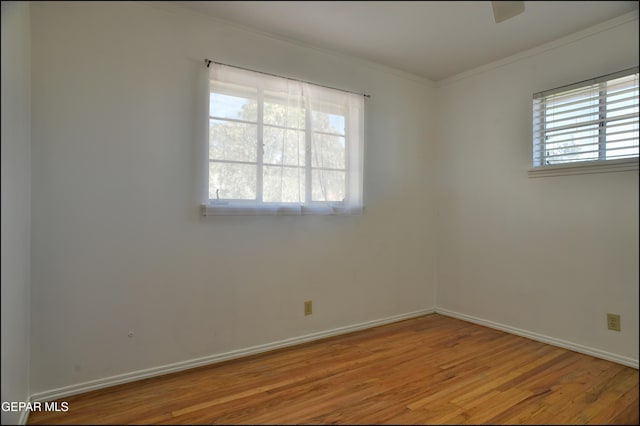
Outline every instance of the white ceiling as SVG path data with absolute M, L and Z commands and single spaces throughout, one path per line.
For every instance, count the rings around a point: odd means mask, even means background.
M 398 69 L 436 81 L 523 51 L 637 9 L 638 1 L 526 1 L 524 13 L 498 24 L 494 23 L 491 1 L 178 1 L 184 6 L 261 32 L 358 57 Z

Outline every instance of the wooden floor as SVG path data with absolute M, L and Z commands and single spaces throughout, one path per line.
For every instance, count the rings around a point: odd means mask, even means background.
M 113 387 L 61 399 L 70 403 L 67 413 L 32 412 L 28 424 L 638 424 L 638 370 L 433 313 L 426 316 L 250 357 Z

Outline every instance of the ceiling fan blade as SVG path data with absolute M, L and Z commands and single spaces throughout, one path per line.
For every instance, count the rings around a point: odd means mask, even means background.
M 499 23 L 517 15 L 523 12 L 525 8 L 524 1 L 491 1 L 494 17 L 495 22 Z

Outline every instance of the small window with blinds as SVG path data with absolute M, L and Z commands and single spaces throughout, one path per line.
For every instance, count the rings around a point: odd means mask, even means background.
M 639 150 L 639 100 L 638 67 L 624 71 L 559 88 L 535 94 L 533 98 L 533 169 L 553 169 L 606 164 L 611 166 L 631 164 L 631 167 L 637 169 Z

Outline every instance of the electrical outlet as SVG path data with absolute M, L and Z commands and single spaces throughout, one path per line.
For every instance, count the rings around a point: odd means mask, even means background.
M 607 325 L 609 330 L 619 331 L 621 330 L 620 321 L 620 315 L 607 313 Z
M 312 313 L 312 301 L 305 301 L 304 304 L 304 315 L 311 315 Z

